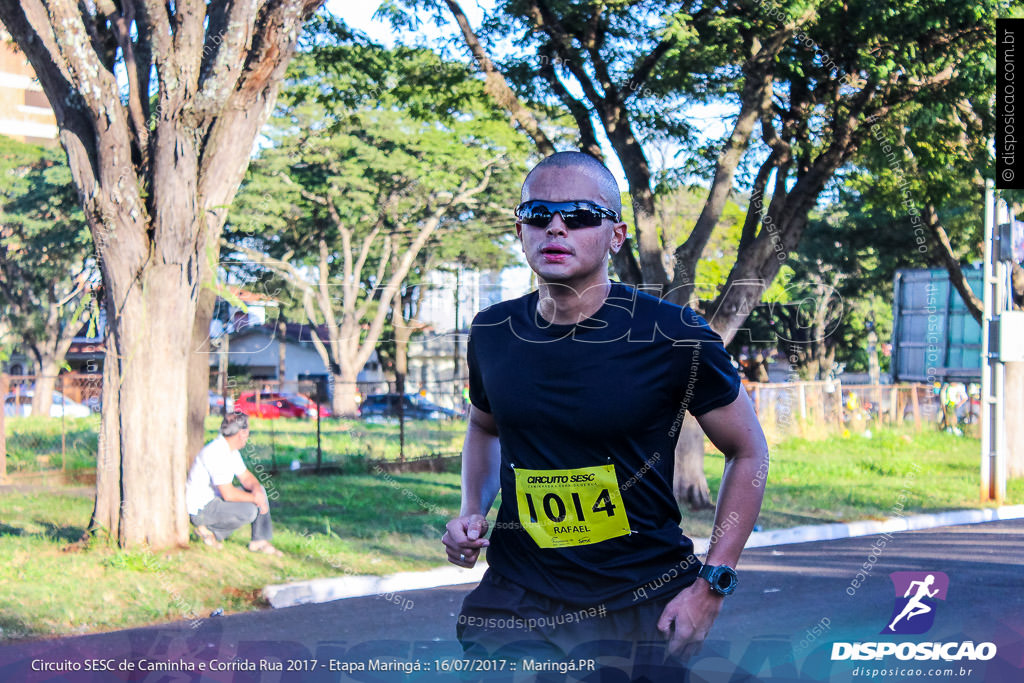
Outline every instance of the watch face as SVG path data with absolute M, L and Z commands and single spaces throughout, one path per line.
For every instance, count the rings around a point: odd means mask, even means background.
M 730 595 L 735 589 L 738 581 L 736 572 L 727 566 L 724 565 L 711 569 L 708 579 L 712 586 L 712 590 L 722 595 Z

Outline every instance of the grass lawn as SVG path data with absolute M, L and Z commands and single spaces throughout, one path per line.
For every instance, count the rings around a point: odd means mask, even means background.
M 63 422 L 63 456 L 62 451 L 62 422 L 60 418 L 46 417 L 6 417 L 5 424 L 7 463 L 7 473 L 16 473 L 58 469 L 78 469 L 95 467 L 98 446 L 99 414 L 83 418 L 65 418 Z
M 203 618 L 219 607 L 228 613 L 264 607 L 258 591 L 267 584 L 347 574 L 384 574 L 442 565 L 440 538 L 445 523 L 459 508 L 459 474 L 354 474 L 317 477 L 282 471 L 266 484 L 281 494 L 273 506 L 276 544 L 288 555 L 281 559 L 247 552 L 248 530 L 238 531 L 219 552 L 194 541 L 188 549 L 156 554 L 117 551 L 97 542 L 83 548 L 77 545 L 91 512 L 91 499 L 59 494 L 0 494 L 0 641 L 41 635 L 84 633 L 172 620 Z M 759 524 L 766 529 L 816 523 L 893 516 L 900 494 L 905 494 L 904 514 L 978 506 L 978 441 L 931 432 L 918 434 L 882 431 L 870 439 L 859 437 L 821 441 L 790 439 L 774 447 L 772 468 Z M 683 528 L 692 536 L 708 535 L 712 513 L 683 510 Z M 723 458 L 709 454 L 705 466 L 712 492 L 719 487 Z M 1007 503 L 1024 503 L 1024 479 L 1009 483 Z
M 7 444 L 7 467 L 9 474 L 61 469 L 74 470 L 95 467 L 98 444 L 99 414 L 87 418 L 65 419 L 62 427 L 60 418 L 42 417 L 9 418 L 4 421 Z M 399 424 L 375 424 L 358 420 L 326 419 L 321 422 L 321 455 L 323 463 L 341 465 L 344 472 L 367 472 L 367 460 L 399 459 Z M 259 462 L 269 469 L 274 466 L 286 470 L 294 460 L 306 465 L 317 463 L 316 421 L 311 420 L 250 418 L 250 443 L 242 453 L 250 467 Z M 405 457 L 410 458 L 438 453 L 455 455 L 460 451 L 465 428 L 465 421 L 432 421 L 419 420 L 405 422 Z M 215 437 L 221 421 L 220 416 L 208 416 L 205 422 L 207 442 Z
M 275 544 L 287 554 L 280 559 L 247 551 L 248 529 L 237 531 L 218 552 L 194 540 L 188 549 L 157 553 L 117 551 L 98 541 L 81 548 L 76 542 L 82 535 L 91 513 L 92 499 L 52 493 L 0 495 L 0 640 L 38 635 L 85 633 L 164 621 L 207 617 L 217 607 L 229 613 L 266 606 L 258 594 L 264 585 L 346 574 L 381 574 L 430 568 L 441 563 L 439 539 L 447 521 L 459 507 L 459 475 L 454 473 L 405 475 L 337 475 L 320 477 L 282 473 L 274 477 L 267 490 L 281 493 L 271 509 L 275 519 Z
M 980 502 L 980 443 L 978 439 L 962 438 L 931 430 L 915 433 L 909 430 L 876 430 L 872 438 L 857 436 L 819 440 L 790 438 L 771 448 L 771 467 L 758 525 L 765 530 L 813 524 L 872 519 L 956 509 L 987 507 Z M 714 516 L 711 511 L 694 512 L 684 509 L 682 526 L 685 532 L 694 536 L 709 536 Z M 720 486 L 724 458 L 719 453 L 708 453 L 705 458 L 705 471 L 712 493 Z M 1024 504 L 1024 478 L 1008 482 L 1006 504 Z

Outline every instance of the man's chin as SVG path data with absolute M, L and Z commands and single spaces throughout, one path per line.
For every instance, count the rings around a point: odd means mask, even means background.
M 556 285 L 564 287 L 571 287 L 575 288 L 573 284 L 578 280 L 572 274 L 561 272 L 550 273 L 548 272 L 536 272 L 535 270 L 539 283 L 549 285 Z

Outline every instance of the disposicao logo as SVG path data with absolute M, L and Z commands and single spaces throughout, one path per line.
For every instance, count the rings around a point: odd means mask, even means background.
M 950 579 L 944 572 L 896 572 L 889 574 L 895 589 L 895 603 L 887 625 L 880 633 L 884 635 L 912 635 L 926 633 L 934 623 L 937 601 L 946 599 Z M 831 660 L 879 660 L 893 655 L 900 660 L 987 661 L 997 654 L 997 647 L 991 642 L 975 643 L 971 641 L 954 642 L 834 642 L 831 655 Z
M 938 600 L 945 600 L 949 584 L 949 578 L 944 572 L 896 572 L 889 574 L 895 588 L 895 604 L 887 626 L 880 632 L 884 634 L 902 634 L 906 635 L 926 633 L 934 623 L 936 605 Z

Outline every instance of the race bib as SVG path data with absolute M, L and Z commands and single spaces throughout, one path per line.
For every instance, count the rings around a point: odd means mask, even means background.
M 629 525 L 613 464 L 575 469 L 553 470 L 537 470 L 515 469 L 516 489 L 520 523 L 540 548 L 552 548 L 586 545 L 629 534 Z

